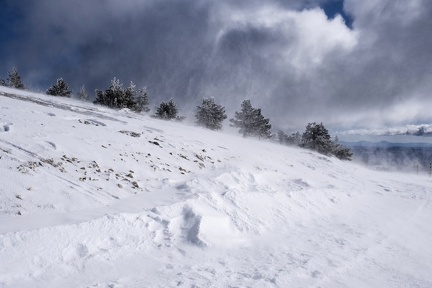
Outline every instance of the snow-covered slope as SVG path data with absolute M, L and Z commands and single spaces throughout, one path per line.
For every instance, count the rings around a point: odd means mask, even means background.
M 424 175 L 381 173 L 308 151 L 171 122 L 167 122 L 126 111 L 116 111 L 86 103 L 0 87 L 0 287 L 432 287 L 432 230 L 431 179 Z

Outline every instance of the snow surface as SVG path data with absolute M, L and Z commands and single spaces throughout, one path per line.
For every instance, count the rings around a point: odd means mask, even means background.
M 378 172 L 309 151 L 207 130 L 179 123 L 161 121 L 125 110 L 118 111 L 82 102 L 0 87 L 0 287 L 432 287 L 432 232 L 431 177 L 421 175 Z

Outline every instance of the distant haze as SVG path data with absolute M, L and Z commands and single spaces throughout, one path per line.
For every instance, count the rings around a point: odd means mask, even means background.
M 308 1 L 292 0 L 211 0 L 207 1 L 193 0 L 97 0 L 93 1 L 39 0 L 3 0 L 0 5 L 0 24 L 3 30 L 0 34 L 0 73 L 4 79 L 7 71 L 14 65 L 18 68 L 25 84 L 32 89 L 44 91 L 60 77 L 64 78 L 76 92 L 84 83 L 89 91 L 108 88 L 111 78 L 117 76 L 127 86 L 131 80 L 139 86 L 148 86 L 152 108 L 162 100 L 174 99 L 186 115 L 190 115 L 203 97 L 212 97 L 226 106 L 230 118 L 243 99 L 251 99 L 254 106 L 262 109 L 265 116 L 270 118 L 274 127 L 290 131 L 302 130 L 308 122 L 322 122 L 334 130 L 363 128 L 367 129 L 398 125 L 432 123 L 432 52 L 432 0 L 344 0 L 312 0 Z M 352 21 L 348 26 L 339 14 L 330 20 L 323 8 L 334 4 L 344 8 L 339 12 L 349 16 Z

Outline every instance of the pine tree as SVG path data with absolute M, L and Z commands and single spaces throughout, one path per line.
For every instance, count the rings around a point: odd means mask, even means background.
M 133 110 L 137 112 L 149 112 L 150 110 L 148 107 L 149 103 L 148 96 L 148 92 L 146 87 L 143 88 L 138 90 L 138 94 L 136 98 L 136 102 L 134 107 Z
M 94 101 L 93 102 L 94 104 L 98 104 L 108 106 L 108 101 L 106 97 L 106 95 L 103 91 L 96 89 L 95 91 L 96 97 Z
M 309 123 L 306 127 L 306 129 L 302 136 L 302 142 L 300 146 L 306 148 L 314 150 L 322 154 L 327 155 L 333 155 L 342 160 L 351 160 L 352 153 L 350 149 L 344 147 L 338 143 L 337 136 L 335 140 L 336 141 L 332 141 L 328 130 L 324 127 L 323 123 L 318 124 L 314 122 L 315 123 Z
M 305 148 L 311 149 L 323 154 L 328 155 L 332 150 L 332 145 L 328 131 L 322 123 L 318 124 L 314 122 L 315 123 L 308 123 L 305 131 L 302 136 L 302 142 L 301 146 Z
M 0 76 L 0 86 L 6 86 L 6 84 L 5 80 L 3 80 Z
M 269 138 L 271 137 L 271 133 L 270 128 L 271 130 L 271 125 L 269 122 L 269 118 L 264 118 L 264 117 L 261 113 L 261 109 L 259 108 L 255 109 L 254 118 L 254 128 L 255 132 L 253 134 L 258 137 L 261 138 Z
M 157 107 L 155 115 L 157 118 L 164 119 L 174 119 L 176 116 L 178 111 L 172 99 L 167 103 L 163 102 L 162 102 L 158 108 Z
M 282 144 L 288 145 L 299 146 L 301 143 L 302 137 L 300 133 L 299 132 L 293 133 L 290 135 L 285 134 L 282 130 L 278 131 L 277 137 L 278 141 Z
M 131 80 L 130 85 L 130 86 L 126 88 L 123 92 L 123 97 L 121 103 L 119 103 L 119 108 L 125 108 L 134 109 L 136 104 L 135 99 L 136 90 L 136 86 Z
M 277 140 L 278 140 L 280 144 L 287 144 L 288 135 L 286 134 L 281 130 L 279 130 L 277 134 Z
M 201 105 L 197 106 L 197 110 L 195 116 L 197 124 L 206 128 L 213 130 L 218 130 L 222 128 L 222 123 L 227 117 L 224 106 L 216 104 L 214 101 L 214 98 L 204 98 Z
M 21 80 L 21 78 L 16 68 L 15 67 L 10 71 L 8 72 L 7 85 L 7 86 L 12 87 L 19 89 L 25 89 L 25 88 Z
M 124 97 L 124 95 L 123 84 L 119 82 L 121 81 L 115 77 L 111 80 L 111 86 L 104 92 L 100 90 L 96 90 L 96 98 L 94 101 L 95 104 L 99 104 L 110 107 L 111 108 L 123 108 L 122 105 Z
M 114 108 L 122 108 L 121 104 L 123 101 L 123 93 L 124 95 L 123 88 L 123 84 L 119 82 L 121 81 L 115 77 L 111 80 L 111 85 L 109 89 L 107 89 L 105 93 L 106 95 L 106 100 L 108 101 L 107 106 Z
M 80 88 L 80 90 L 77 95 L 80 100 L 87 101 L 89 97 L 88 93 L 84 85 Z
M 241 105 L 241 112 L 235 112 L 235 116 L 232 120 L 230 118 L 231 126 L 239 128 L 239 133 L 243 135 L 244 137 L 249 136 L 253 136 L 267 138 L 271 138 L 271 131 L 270 133 L 271 126 L 269 123 L 269 119 L 264 117 L 261 113 L 261 109 L 256 109 L 252 107 L 250 100 L 244 100 Z
M 232 120 L 230 118 L 231 126 L 238 128 L 239 128 L 239 133 L 243 135 L 245 137 L 251 134 L 252 133 L 253 117 L 254 109 L 251 104 L 250 100 L 244 100 L 241 105 L 241 111 L 237 111 L 235 112 L 235 116 Z
M 148 99 L 147 92 L 146 88 L 136 90 L 136 86 L 131 80 L 130 86 L 125 89 L 123 88 L 123 84 L 115 76 L 111 81 L 111 86 L 106 91 L 96 90 L 96 98 L 93 103 L 107 106 L 113 108 L 127 108 L 133 111 L 138 112 L 144 111 L 148 112 L 149 110 L 147 106 L 148 104 Z
M 350 148 L 343 147 L 339 142 L 338 138 L 336 135 L 334 142 L 333 140 L 332 154 L 334 155 L 341 160 L 346 160 L 350 161 L 353 154 Z
M 178 116 L 177 117 L 178 110 L 172 98 L 168 103 L 162 102 L 158 108 L 156 110 L 154 117 L 167 120 L 174 120 L 181 121 L 186 117 Z
M 302 137 L 300 133 L 298 132 L 294 133 L 291 134 L 291 135 L 287 137 L 287 144 L 290 145 L 294 145 L 298 146 L 300 145 L 302 141 Z
M 351 158 L 353 154 L 351 150 L 351 149 L 344 147 L 341 145 L 339 144 L 333 148 L 332 154 L 336 156 L 338 159 L 342 160 L 346 160 L 351 161 Z
M 61 78 L 58 78 L 56 84 L 49 88 L 46 92 L 46 94 L 56 96 L 66 97 L 70 97 L 71 91 L 69 88 L 68 84 Z

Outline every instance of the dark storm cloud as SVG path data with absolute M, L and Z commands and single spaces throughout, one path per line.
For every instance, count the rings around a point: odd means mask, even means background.
M 355 16 L 354 28 L 359 34 L 359 43 L 347 58 L 331 57 L 320 68 L 320 73 L 334 77 L 326 77 L 327 85 L 332 86 L 334 95 L 330 104 L 337 107 L 338 103 L 348 112 L 354 107 L 366 116 L 359 117 L 359 121 L 376 121 L 378 125 L 391 125 L 398 122 L 398 118 L 403 123 L 412 122 L 423 123 L 432 121 L 431 114 L 427 111 L 432 103 L 428 92 L 432 87 L 432 55 L 429 50 L 432 44 L 432 38 L 430 32 L 432 25 L 432 1 L 357 1 L 351 0 L 346 2 L 346 9 Z
M 110 79 L 116 76 L 127 85 L 131 80 L 140 86 L 148 86 L 153 105 L 172 97 L 185 110 L 193 110 L 202 97 L 213 97 L 225 104 L 230 113 L 238 109 L 243 99 L 250 98 L 254 106 L 261 107 L 265 115 L 271 118 L 274 125 L 286 129 L 300 129 L 309 121 L 321 121 L 335 127 L 391 125 L 400 122 L 432 121 L 424 107 L 430 100 L 432 56 L 429 52 L 432 38 L 430 34 L 432 9 L 430 1 L 374 0 L 363 1 L 345 0 L 345 11 L 354 18 L 352 30 L 345 26 L 342 18 L 328 19 L 319 5 L 333 0 L 300 1 L 274 0 L 258 1 L 136 0 L 118 1 L 114 0 L 76 1 L 57 0 L 19 1 L 8 0 L 7 3 L 22 15 L 11 30 L 18 37 L 1 45 L 6 57 L 0 58 L 0 66 L 5 70 L 12 66 L 18 66 L 25 81 L 35 88 L 46 89 L 59 77 L 66 79 L 76 91 L 84 83 L 89 89 L 109 87 Z

